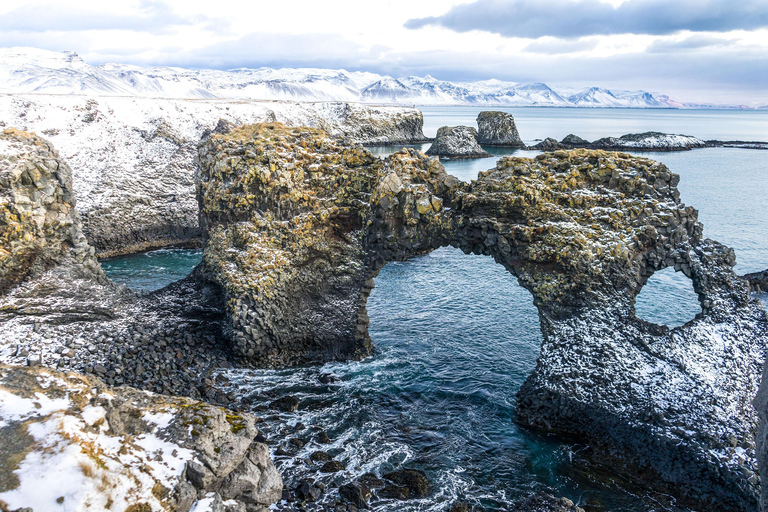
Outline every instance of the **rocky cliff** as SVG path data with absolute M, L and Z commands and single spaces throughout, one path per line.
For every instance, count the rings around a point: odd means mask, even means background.
M 83 235 L 72 188 L 71 170 L 49 142 L 33 134 L 13 129 L 5 129 L 0 134 L 0 292 L 4 292 L 31 276 L 35 276 L 66 261 L 82 264 L 82 273 L 91 273 L 101 276 L 101 270 L 94 257 L 94 252 Z
M 364 144 L 424 142 L 422 114 L 411 108 L 366 106 L 344 103 L 305 103 L 213 100 L 209 101 L 161 100 L 142 98 L 59 96 L 30 95 L 26 96 L 0 96 L 0 127 L 13 127 L 42 134 L 52 141 L 73 169 L 74 195 L 82 220 L 85 235 L 100 257 L 139 251 L 148 248 L 188 242 L 199 237 L 194 177 L 196 149 L 203 133 L 214 129 L 220 119 L 236 124 L 273 121 L 294 125 L 319 127 L 331 135 Z
M 0 507 L 4 510 L 108 510 L 116 512 L 161 511 L 187 512 L 194 507 L 200 507 L 206 499 L 223 501 L 220 511 L 237 512 L 264 511 L 281 496 L 282 481 L 270 458 L 266 445 L 256 441 L 258 434 L 253 416 L 190 400 L 152 394 L 125 387 L 109 388 L 96 378 L 37 369 L 0 365 L 0 434 L 3 440 L 0 461 Z
M 525 146 L 518 132 L 513 116 L 508 113 L 496 111 L 483 111 L 477 116 L 478 132 L 478 142 L 483 145 L 521 148 Z
M 756 419 L 750 405 L 760 375 L 768 333 L 766 314 L 750 295 L 748 283 L 733 273 L 734 251 L 704 237 L 694 209 L 680 203 L 676 176 L 660 163 L 623 154 L 581 150 L 540 155 L 534 160 L 507 156 L 469 185 L 448 176 L 438 162 L 410 149 L 398 152 L 381 162 L 362 149 L 332 140 L 320 131 L 272 125 L 254 125 L 214 136 L 200 147 L 201 177 L 199 193 L 205 238 L 203 273 L 224 289 L 228 335 L 237 354 L 261 365 L 363 356 L 370 351 L 365 304 L 376 274 L 383 264 L 450 244 L 469 253 L 492 255 L 530 291 L 539 312 L 544 340 L 538 365 L 518 394 L 517 420 L 527 426 L 573 435 L 590 443 L 601 458 L 630 475 L 700 506 L 745 510 L 756 507 L 759 483 L 754 458 Z M 672 330 L 637 319 L 633 301 L 651 274 L 670 266 L 690 277 L 700 297 L 702 313 L 686 325 Z
M 478 142 L 478 131 L 471 127 L 461 126 L 452 127 L 444 126 L 438 129 L 435 140 L 427 151 L 427 154 L 433 156 L 441 156 L 451 158 L 467 158 L 486 157 L 491 155 L 481 147 Z

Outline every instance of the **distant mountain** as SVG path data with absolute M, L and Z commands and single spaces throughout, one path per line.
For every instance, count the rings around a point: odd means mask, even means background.
M 0 48 L 0 92 L 13 93 L 84 94 L 116 96 L 207 99 L 223 98 L 234 99 L 266 99 L 312 101 L 339 101 L 431 105 L 532 106 L 577 107 L 678 108 L 688 106 L 664 96 L 642 91 L 613 91 L 598 87 L 582 89 L 552 88 L 543 83 L 518 83 L 495 80 L 461 83 L 439 80 L 430 76 L 393 78 L 372 73 L 308 68 L 299 69 L 243 68 L 228 70 L 195 70 L 171 67 L 143 67 L 113 63 L 91 66 L 73 52 L 55 52 L 31 48 Z

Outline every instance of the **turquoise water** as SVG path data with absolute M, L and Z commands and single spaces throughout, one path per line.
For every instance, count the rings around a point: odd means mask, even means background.
M 489 510 L 505 510 L 514 499 L 547 487 L 592 511 L 678 510 L 669 499 L 632 488 L 610 476 L 581 471 L 571 462 L 578 459 L 582 448 L 521 429 L 513 423 L 515 393 L 534 366 L 541 340 L 537 315 L 530 294 L 489 257 L 466 255 L 450 247 L 423 256 L 386 265 L 376 279 L 376 287 L 369 298 L 370 332 L 378 352 L 366 361 L 272 371 L 239 370 L 230 372 L 234 383 L 258 405 L 288 393 L 301 399 L 300 411 L 280 416 L 306 438 L 308 425 L 322 426 L 335 441 L 327 450 L 348 467 L 342 475 L 320 477 L 329 484 L 342 483 L 365 471 L 381 473 L 399 466 L 422 468 L 431 479 L 435 493 L 427 500 L 403 502 L 380 501 L 372 507 L 378 511 L 442 510 L 457 497 L 481 504 Z M 768 186 L 768 151 L 715 148 L 686 152 L 641 154 L 662 161 L 681 176 L 681 200 L 698 208 L 706 235 L 735 248 L 740 274 L 768 268 L 768 231 L 763 203 Z M 650 129 L 692 134 L 703 138 L 768 140 L 768 113 L 695 111 L 645 111 L 640 110 L 512 109 L 524 137 L 562 136 L 572 132 L 588 138 Z M 687 322 L 701 310 L 690 282 L 683 274 L 667 269 L 652 276 L 636 302 L 639 317 L 672 327 Z M 181 252 L 166 255 L 179 258 L 179 265 L 159 262 L 149 255 L 124 260 L 123 280 L 140 279 L 140 287 L 160 286 L 170 279 L 163 269 L 172 268 L 178 277 L 199 261 L 199 252 L 187 258 Z M 427 128 L 446 124 L 473 124 L 478 108 L 424 109 Z M 444 161 L 447 170 L 467 182 L 495 164 L 496 157 L 473 160 Z M 278 458 L 278 465 L 296 475 L 318 475 L 300 460 Z M 332 384 L 319 384 L 318 376 L 329 372 L 339 380 Z M 309 444 L 299 455 L 305 456 L 320 446 Z M 398 148 L 372 148 L 382 156 Z M 118 262 L 113 260 L 107 270 L 113 276 Z M 535 156 L 532 152 L 516 151 L 520 156 Z
M 156 290 L 186 277 L 191 271 L 202 260 L 202 251 L 198 249 L 159 249 L 130 255 L 102 260 L 101 265 L 107 275 L 115 282 L 126 285 L 136 291 L 145 292 Z

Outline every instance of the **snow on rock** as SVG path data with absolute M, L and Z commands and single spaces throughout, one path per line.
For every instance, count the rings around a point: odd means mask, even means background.
M 443 126 L 438 129 L 435 140 L 425 154 L 435 156 L 441 156 L 449 158 L 464 158 L 487 157 L 491 155 L 482 148 L 478 142 L 478 133 L 476 129 L 472 127 L 462 126 Z
M 215 128 L 221 119 L 235 125 L 277 120 L 291 126 L 307 126 L 321 128 L 333 136 L 343 137 L 357 143 L 391 144 L 424 141 L 422 115 L 418 110 L 399 107 L 373 107 L 343 103 L 307 103 L 205 100 L 164 100 L 130 97 L 87 97 L 79 96 L 0 96 L 0 126 L 13 127 L 34 132 L 50 140 L 73 169 L 73 188 L 86 236 L 101 257 L 188 241 L 199 236 L 194 178 L 196 148 L 203 134 Z
M 253 417 L 195 401 L 152 394 L 125 387 L 111 389 L 107 394 L 105 385 L 96 378 L 72 374 L 58 374 L 45 370 L 1 365 L 0 370 L 0 432 L 4 443 L 0 468 L 0 508 L 12 510 L 29 507 L 36 511 L 108 510 L 118 512 L 129 510 L 166 511 L 209 510 L 197 502 L 198 491 L 215 490 L 220 504 L 225 498 L 233 510 L 260 510 L 279 499 L 282 488 L 281 479 L 269 458 L 266 445 L 253 441 L 257 434 Z
M 702 140 L 695 137 L 686 135 L 666 134 L 658 132 L 646 132 L 638 134 L 627 134 L 620 137 L 607 137 L 595 141 L 589 147 L 595 149 L 649 151 L 672 151 L 687 150 L 706 147 L 706 143 Z

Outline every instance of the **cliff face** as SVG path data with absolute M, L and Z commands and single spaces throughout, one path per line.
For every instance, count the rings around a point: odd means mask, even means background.
M 200 147 L 201 177 L 199 196 L 205 235 L 204 272 L 225 291 L 229 337 L 240 356 L 264 365 L 363 356 L 370 351 L 365 303 L 376 273 L 386 263 L 450 244 L 469 253 L 492 255 L 530 291 L 539 310 L 544 340 L 538 365 L 518 394 L 518 420 L 525 425 L 580 436 L 636 477 L 699 505 L 744 509 L 755 507 L 758 487 L 753 442 L 757 422 L 750 405 L 760 375 L 768 329 L 765 312 L 750 296 L 748 283 L 733 273 L 734 251 L 703 237 L 694 209 L 679 203 L 678 177 L 661 164 L 623 154 L 581 150 L 541 155 L 534 159 L 506 157 L 468 186 L 447 175 L 439 162 L 407 149 L 379 162 L 364 150 L 333 141 L 318 131 L 260 124 L 213 137 Z M 634 313 L 634 299 L 653 272 L 671 266 L 690 277 L 699 295 L 703 313 L 686 325 L 672 330 L 638 320 Z
M 94 257 L 94 252 L 83 236 L 80 220 L 75 208 L 70 169 L 50 143 L 33 134 L 12 129 L 6 129 L 0 133 L 0 292 L 4 292 L 33 274 L 38 274 L 67 260 L 83 264 L 84 269 L 91 272 L 100 273 L 100 268 Z
M 213 100 L 209 101 L 159 100 L 144 98 L 57 96 L 0 96 L 0 127 L 14 127 L 42 134 L 52 141 L 73 169 L 74 194 L 86 237 L 100 257 L 132 252 L 198 239 L 200 235 L 194 181 L 196 149 L 204 133 L 214 129 L 220 119 L 233 124 L 278 121 L 291 125 L 319 127 L 330 134 L 363 144 L 392 144 L 424 141 L 422 114 L 416 109 L 397 107 L 372 107 L 343 103 L 305 103 Z
M 151 394 L 126 387 L 109 388 L 96 378 L 37 369 L 0 365 L 0 432 L 4 441 L 0 463 L 0 507 L 10 510 L 25 507 L 35 510 L 57 510 L 63 505 L 67 510 L 156 511 L 188 512 L 208 492 L 222 500 L 235 500 L 227 510 L 262 512 L 281 497 L 282 481 L 270 459 L 267 446 L 255 440 L 258 434 L 253 416 L 190 400 Z

